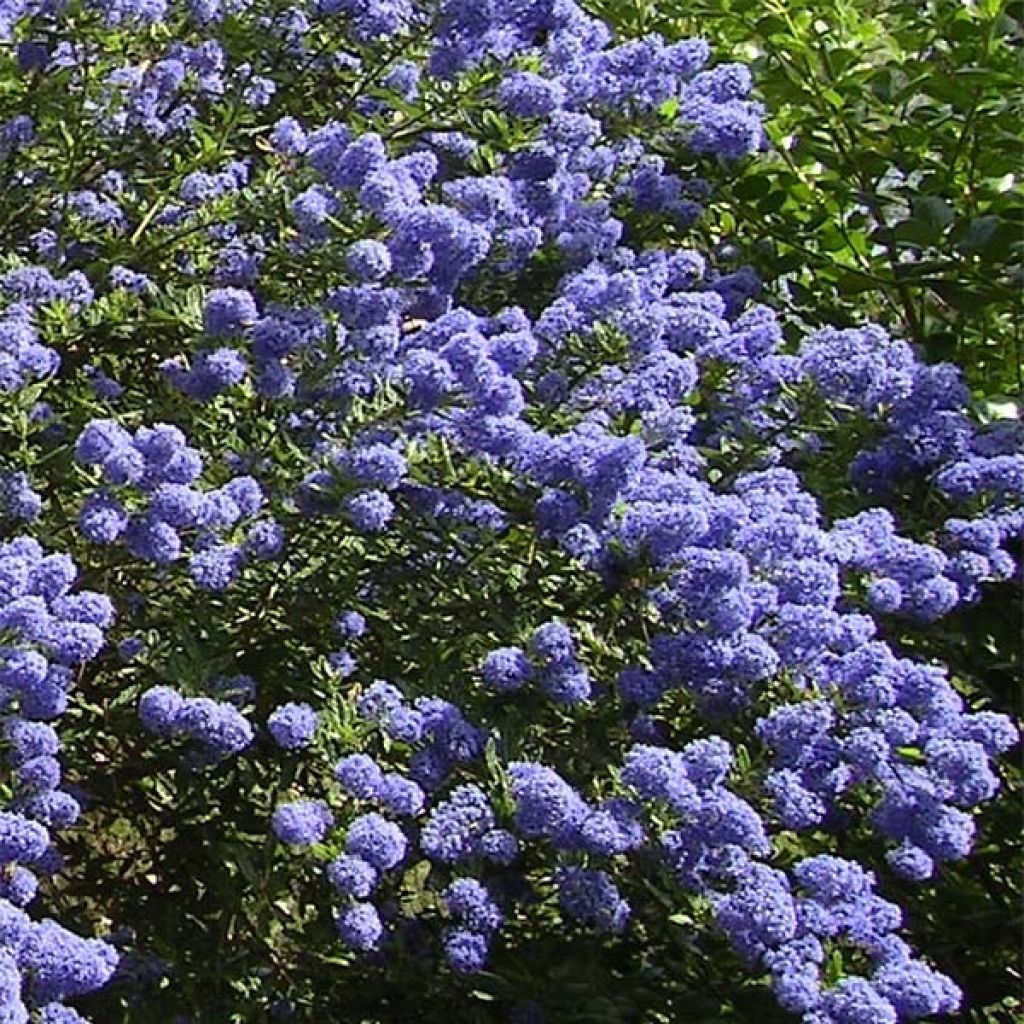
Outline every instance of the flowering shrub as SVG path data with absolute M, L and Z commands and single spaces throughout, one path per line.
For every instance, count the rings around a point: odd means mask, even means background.
M 8 777 L 0 823 L 3 1020 L 190 1021 L 475 1019 L 581 1021 L 712 1019 L 771 987 L 782 1018 L 820 1024 L 909 1021 L 958 1011 L 962 992 L 907 941 L 899 898 L 971 854 L 978 810 L 999 791 L 996 759 L 1018 741 L 1011 720 L 970 700 L 926 644 L 945 616 L 1013 577 L 1024 517 L 1024 464 L 1017 425 L 977 423 L 956 368 L 929 364 L 877 326 L 817 329 L 790 346 L 749 268 L 725 273 L 688 241 L 719 169 L 760 150 L 763 119 L 744 66 L 714 63 L 705 42 L 619 38 L 572 1 L 247 0 L 2 2 L 4 257 L 1 276 L 0 686 Z

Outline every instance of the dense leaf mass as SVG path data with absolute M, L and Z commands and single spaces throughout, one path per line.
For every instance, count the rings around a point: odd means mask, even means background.
M 622 34 L 571 0 L 70 0 L 0 0 L 0 225 L 0 687 L 5 775 L 0 832 L 0 1018 L 9 1022 L 351 1020 L 647 1021 L 732 1019 L 770 986 L 781 1018 L 812 1024 L 886 1024 L 958 1012 L 964 993 L 908 939 L 904 908 L 917 889 L 972 854 L 979 809 L 1000 792 L 998 760 L 1019 738 L 1011 718 L 983 705 L 928 644 L 951 615 L 1014 581 L 1024 523 L 1024 457 L 1016 421 L 982 422 L 954 365 L 931 362 L 878 325 L 813 326 L 793 343 L 750 266 L 730 267 L 693 243 L 716 180 L 767 145 L 748 67 L 715 61 L 705 41 Z

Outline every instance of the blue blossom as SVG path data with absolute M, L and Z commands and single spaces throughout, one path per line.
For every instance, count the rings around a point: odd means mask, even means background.
M 447 800 L 438 802 L 432 809 L 429 816 L 420 833 L 420 844 L 426 856 L 444 863 L 454 863 L 474 856 L 483 840 L 495 825 L 494 812 L 484 792 L 474 785 L 468 784 L 455 788 Z
M 272 819 L 272 826 L 274 833 L 280 841 L 295 846 L 304 847 L 323 842 L 334 823 L 334 816 L 323 801 L 297 801 L 280 805 L 274 812 Z
M 61 1003 L 49 1003 L 40 1010 L 40 1024 L 87 1024 L 84 1018 L 73 1009 Z
M 174 728 L 178 729 L 200 744 L 215 758 L 227 757 L 241 752 L 253 742 L 254 732 L 249 722 L 232 704 L 203 697 L 188 698 L 174 720 Z
M 353 674 L 357 667 L 357 662 L 354 656 L 348 651 L 337 651 L 330 654 L 329 661 L 331 667 L 340 677 L 345 678 Z
M 397 773 L 388 773 L 383 776 L 381 784 L 376 795 L 382 804 L 395 815 L 406 817 L 416 816 L 422 811 L 426 803 L 426 796 L 423 790 L 416 782 Z
M 300 154 L 304 151 L 306 143 L 306 134 L 301 125 L 294 117 L 287 116 L 280 118 L 275 124 L 271 136 L 272 143 L 279 152 L 291 156 Z
M 918 961 L 909 960 L 901 963 L 893 962 L 885 963 L 873 976 L 872 983 L 878 994 L 892 1005 L 899 1017 L 911 1019 L 954 1013 L 960 1006 L 961 994 L 955 985 L 946 977 Z
M 479 838 L 479 850 L 482 857 L 498 865 L 506 866 L 514 862 L 519 852 L 519 845 L 514 835 L 509 831 L 502 829 L 492 829 Z
M 358 282 L 376 281 L 386 277 L 391 268 L 391 258 L 389 250 L 384 243 L 369 238 L 353 243 L 346 255 L 347 266 Z
M 247 366 L 245 359 L 239 352 L 226 346 L 212 350 L 203 350 L 195 354 L 190 370 L 184 371 L 174 360 L 164 365 L 164 369 L 171 382 L 197 401 L 208 401 L 227 390 L 239 384 L 245 377 Z M 223 328 L 214 333 L 224 333 Z
M 112 946 L 100 940 L 81 938 L 53 921 L 45 920 L 31 927 L 20 945 L 17 953 L 18 967 L 32 977 L 32 997 L 38 1003 L 60 1001 L 87 993 L 101 987 L 111 978 L 118 961 L 118 955 Z
M 502 914 L 485 887 L 474 878 L 457 878 L 442 892 L 442 897 L 449 910 L 466 928 L 477 933 L 488 935 L 498 929 L 502 922 Z
M 488 940 L 486 936 L 465 928 L 455 928 L 448 931 L 445 936 L 444 942 L 445 956 L 453 970 L 458 974 L 473 974 L 483 969 L 488 951 Z
M 407 848 L 407 840 L 399 827 L 376 813 L 369 813 L 356 818 L 349 827 L 346 840 L 346 850 L 350 855 L 359 857 L 379 870 L 385 871 L 395 867 L 405 856 Z
M 387 924 L 400 958 L 434 940 L 455 975 L 482 971 L 498 929 L 522 930 L 532 904 L 559 904 L 549 928 L 621 933 L 635 912 L 648 932 L 658 918 L 642 882 L 654 871 L 709 907 L 730 945 L 806 1024 L 855 1024 L 956 1012 L 961 995 L 900 939 L 901 908 L 877 894 L 869 863 L 844 859 L 843 830 L 862 833 L 908 885 L 971 852 L 977 808 L 999 793 L 994 759 L 1020 739 L 1008 717 L 976 710 L 917 640 L 898 652 L 884 636 L 921 631 L 1015 574 L 1024 492 L 1020 425 L 975 423 L 968 391 L 953 367 L 922 364 L 909 346 L 878 327 L 818 328 L 800 342 L 758 297 L 760 280 L 724 246 L 713 259 L 669 243 L 713 198 L 713 188 L 667 152 L 735 161 L 764 147 L 763 115 L 744 65 L 712 63 L 706 42 L 622 37 L 573 2 L 488 3 L 330 0 L 275 10 L 243 0 L 189 0 L 177 20 L 164 0 L 97 0 L 95 25 L 70 39 L 66 12 L 8 3 L 0 19 L 18 69 L 44 94 L 54 83 L 81 100 L 94 169 L 56 195 L 40 161 L 52 147 L 50 105 L 8 113 L 0 137 L 13 191 L 47 214 L 10 239 L 13 254 L 0 280 L 0 388 L 25 423 L 0 472 L 0 516 L 63 538 L 69 515 L 90 547 L 82 568 L 110 594 L 78 590 L 74 562 L 25 536 L 0 543 L 0 692 L 10 801 L 0 812 L 0 999 L 13 1020 L 78 1021 L 63 1001 L 102 987 L 115 969 L 113 950 L 29 917 L 39 880 L 60 871 L 59 835 L 104 788 L 65 782 L 59 720 L 68 707 L 89 710 L 110 682 L 137 706 L 148 747 L 183 746 L 190 805 L 213 828 L 201 794 L 258 783 L 265 766 L 247 710 L 258 708 L 276 745 L 296 752 L 317 741 L 346 754 L 326 779 L 314 758 L 269 758 L 320 798 L 281 803 L 270 819 L 280 865 L 318 862 L 343 944 L 358 954 L 381 949 Z M 455 102 L 450 130 L 435 132 L 409 112 L 468 90 L 494 103 L 520 136 L 504 148 Z M 780 834 L 809 830 L 837 839 L 830 854 L 776 857 Z M 356 91 L 325 124 L 293 101 L 339 83 Z M 182 160 L 183 144 L 209 136 L 212 116 L 228 156 L 216 164 Z M 202 661 L 260 667 L 261 679 L 195 675 Z M 76 466 L 70 497 L 58 478 L 69 446 Z M 917 488 L 930 488 L 933 503 L 906 514 Z M 114 625 L 120 658 L 98 661 Z M 294 701 L 312 688 L 330 713 Z M 360 607 L 330 623 L 330 601 Z M 267 991 L 272 1016 L 297 1010 Z M 138 270 L 114 252 L 131 238 Z M 189 424 L 143 423 L 150 411 Z M 352 46 L 325 48 L 337 27 Z
M 213 591 L 224 590 L 237 576 L 243 562 L 243 553 L 241 549 L 227 544 L 217 544 L 204 549 L 193 554 L 189 562 L 189 572 L 197 584 L 203 589 Z
M 496 649 L 488 653 L 483 662 L 481 671 L 484 679 L 487 684 L 500 692 L 509 692 L 520 688 L 532 677 L 533 669 L 524 651 L 516 646 Z
M 385 530 L 395 514 L 395 507 L 393 502 L 384 491 L 374 490 L 364 490 L 348 498 L 345 503 L 345 510 L 353 525 L 358 530 L 369 533 L 377 533 Z
M 368 903 L 356 903 L 340 911 L 335 923 L 342 940 L 352 949 L 363 952 L 377 948 L 384 934 L 383 924 L 375 907 Z
M 17 764 L 38 757 L 54 757 L 60 749 L 60 742 L 55 729 L 47 723 L 27 721 L 16 716 L 3 720 L 3 735 L 10 747 L 7 758 Z
M 7 864 L 36 861 L 44 854 L 49 842 L 49 836 L 45 828 L 19 814 L 0 811 L 0 863 Z
M 384 680 L 374 680 L 357 699 L 357 710 L 361 717 L 368 719 L 379 719 L 401 706 L 404 700 L 403 694 L 398 688 Z
M 508 766 L 513 797 L 516 802 L 516 824 L 521 834 L 527 837 L 547 837 L 559 842 L 568 837 L 587 815 L 588 810 L 581 796 L 553 770 L 544 765 L 527 762 L 515 762 Z
M 0 507 L 5 515 L 12 519 L 31 522 L 38 518 L 43 508 L 43 498 L 32 488 L 27 474 L 20 472 L 0 476 Z
M 287 703 L 276 708 L 267 719 L 267 726 L 276 743 L 281 747 L 288 750 L 300 749 L 309 745 L 317 729 L 318 719 L 316 712 L 310 705 L 303 703 Z
M 335 628 L 341 637 L 348 639 L 356 639 L 366 634 L 367 627 L 366 620 L 362 614 L 354 610 L 350 610 L 339 615 L 335 622 Z
M 213 290 L 207 297 L 203 312 L 203 322 L 206 333 L 212 337 L 233 335 L 255 322 L 258 318 L 258 312 L 255 300 L 249 292 L 235 288 Z
M 327 875 L 333 887 L 341 893 L 360 899 L 366 899 L 376 886 L 379 875 L 377 870 L 368 862 L 357 856 L 342 853 L 327 866 Z
M 339 761 L 334 770 L 334 778 L 352 795 L 361 799 L 373 799 L 381 793 L 385 779 L 380 768 L 372 758 L 365 754 L 358 753 L 347 756 Z
M 530 72 L 514 72 L 504 78 L 499 88 L 497 97 L 500 104 L 514 114 L 521 117 L 537 117 L 550 114 L 564 103 L 566 94 L 564 88 L 558 82 Z
M 602 871 L 568 867 L 559 870 L 556 875 L 560 906 L 565 913 L 601 931 L 620 932 L 626 928 L 631 912 L 630 906 L 622 897 L 608 874 Z
M 883 998 L 869 982 L 863 978 L 842 978 L 834 988 L 824 993 L 822 1000 L 822 1009 L 828 1015 L 826 1019 L 837 1024 L 895 1024 L 898 1019 L 895 1009 L 889 1001 Z
M 575 656 L 575 646 L 571 633 L 563 624 L 556 621 L 552 621 L 537 628 L 532 637 L 531 642 L 533 649 L 539 657 L 549 662 L 560 662 L 569 661 Z
M 249 528 L 243 546 L 243 551 L 257 558 L 266 560 L 273 559 L 282 553 L 286 538 L 284 529 L 280 524 L 270 520 L 264 520 L 253 523 Z
M 16 865 L 9 873 L 0 885 L 0 896 L 16 907 L 25 907 L 30 905 L 36 898 L 38 891 L 38 880 L 30 870 Z
M 741 878 L 735 891 L 717 901 L 715 907 L 716 921 L 740 952 L 748 956 L 758 956 L 767 948 L 786 942 L 795 936 L 797 931 L 797 910 L 787 880 L 782 873 L 763 865 L 751 865 Z

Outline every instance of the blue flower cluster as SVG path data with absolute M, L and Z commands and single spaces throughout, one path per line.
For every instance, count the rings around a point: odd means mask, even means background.
M 803 859 L 793 868 L 792 880 L 785 874 L 762 865 L 752 867 L 738 877 L 736 890 L 716 899 L 715 917 L 743 956 L 768 966 L 780 1004 L 813 1022 L 872 1021 L 888 1023 L 957 1011 L 961 993 L 948 979 L 919 961 L 894 931 L 902 920 L 899 908 L 874 894 L 874 877 L 855 863 L 827 855 Z M 827 988 L 820 977 L 830 950 L 841 944 L 846 950 L 857 949 L 872 967 L 869 977 L 850 976 Z
M 19 390 L 31 381 L 44 378 L 56 372 L 60 362 L 58 354 L 52 349 L 40 343 L 38 334 L 32 323 L 33 304 L 25 302 L 15 302 L 7 306 L 0 320 L 0 392 L 9 393 Z
M 293 750 L 307 747 L 312 741 L 315 735 L 318 723 L 316 711 L 309 705 L 304 703 L 287 703 L 277 708 L 268 718 L 267 726 L 277 744 L 284 749 Z
M 518 690 L 536 675 L 544 692 L 554 700 L 566 705 L 589 700 L 592 688 L 586 668 L 578 661 L 574 642 L 569 630 L 561 622 L 551 621 L 537 628 L 532 635 L 530 645 L 536 661 L 532 662 L 520 647 L 503 647 L 490 652 L 484 660 L 481 669 L 484 680 L 501 693 Z
M 237 754 L 244 750 L 254 741 L 254 732 L 250 723 L 231 702 L 215 700 L 209 697 L 185 697 L 170 686 L 156 686 L 146 691 L 140 699 L 138 712 L 141 723 L 148 731 L 161 736 L 186 738 L 198 745 L 204 755 L 214 761 Z
M 114 618 L 113 604 L 102 593 L 74 589 L 78 570 L 68 555 L 48 554 L 32 537 L 20 536 L 0 545 L 0 694 L 5 760 L 10 772 L 13 795 L 0 815 L 0 861 L 4 872 L 0 887 L 0 973 L 0 1011 L 7 1020 L 27 1022 L 33 1008 L 52 1015 L 74 1012 L 62 1002 L 102 987 L 112 976 L 119 957 L 113 947 L 101 940 L 85 939 L 47 919 L 35 920 L 23 909 L 36 902 L 38 881 L 59 872 L 62 864 L 53 834 L 74 825 L 82 811 L 78 802 L 62 785 L 61 744 L 54 724 L 67 710 L 77 671 L 98 656 Z
M 291 803 L 281 805 L 275 810 L 272 821 L 274 833 L 282 842 L 300 847 L 310 846 L 322 842 L 333 824 L 333 816 L 324 801 L 296 801 Z
M 133 435 L 114 420 L 102 419 L 89 422 L 75 441 L 75 457 L 82 465 L 99 467 L 103 484 L 87 496 L 78 515 L 78 526 L 88 540 L 97 544 L 123 543 L 132 556 L 163 567 L 178 560 L 190 545 L 189 572 L 198 586 L 211 591 L 224 590 L 237 576 L 249 556 L 262 560 L 277 557 L 285 541 L 282 529 L 271 519 L 255 519 L 266 499 L 260 486 L 251 476 L 236 475 L 220 488 L 201 489 L 196 483 L 204 468 L 200 452 L 187 444 L 183 431 L 167 423 L 138 428 Z M 244 520 L 250 525 L 235 544 L 224 538 Z

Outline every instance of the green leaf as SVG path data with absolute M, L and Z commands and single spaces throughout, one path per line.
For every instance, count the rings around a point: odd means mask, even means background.
M 928 286 L 945 302 L 959 312 L 970 313 L 976 313 L 986 308 L 989 303 L 989 298 L 984 294 L 949 281 L 932 280 L 927 282 Z
M 1000 217 L 993 215 L 986 215 L 972 219 L 966 226 L 966 230 L 956 241 L 959 248 L 965 251 L 977 251 L 982 249 L 992 240 L 1003 221 Z
M 867 275 L 853 271 L 848 271 L 841 273 L 837 281 L 838 289 L 845 294 L 856 294 L 871 290 L 878 285 Z
M 923 248 L 928 246 L 937 239 L 937 232 L 927 223 L 916 218 L 901 221 L 893 226 L 890 236 L 895 243 L 902 243 L 903 247 L 916 248 Z
M 913 219 L 926 225 L 936 236 L 953 222 L 955 213 L 947 201 L 939 197 L 925 196 L 915 198 L 912 202 Z

